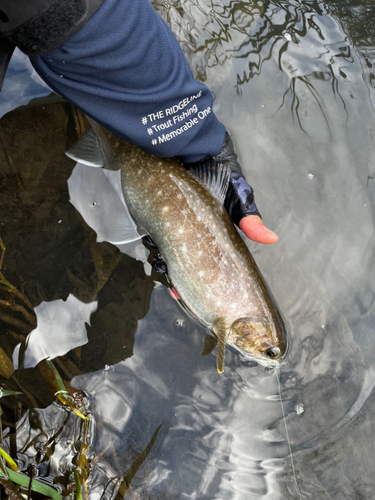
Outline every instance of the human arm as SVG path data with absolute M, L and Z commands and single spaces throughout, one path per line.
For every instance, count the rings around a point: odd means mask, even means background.
M 13 36 L 14 41 L 18 40 L 22 49 L 31 56 L 31 61 L 38 73 L 53 90 L 118 136 L 137 145 L 147 152 L 156 156 L 167 157 L 175 156 L 184 164 L 200 161 L 208 157 L 214 159 L 225 153 L 225 130 L 212 111 L 213 96 L 206 86 L 195 80 L 188 64 L 173 34 L 155 11 L 148 0 L 105 0 L 93 14 L 81 21 L 76 17 L 70 32 L 68 26 L 64 33 L 69 37 L 56 47 L 57 35 L 51 44 L 40 47 L 36 52 L 29 42 Z M 259 239 L 259 235 L 266 235 L 253 200 L 252 190 L 238 170 L 239 164 L 237 170 L 233 169 L 226 203 L 226 207 L 233 220 L 253 239 L 266 243 L 268 238 Z M 242 197 L 239 189 L 245 182 L 250 194 Z M 40 3 L 55 5 L 52 0 L 35 0 Z M 70 0 L 69 5 L 75 2 L 80 5 L 86 0 Z M 53 31 L 48 30 L 50 42 Z

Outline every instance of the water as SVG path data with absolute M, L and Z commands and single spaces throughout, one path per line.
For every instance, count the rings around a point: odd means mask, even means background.
M 70 293 L 81 302 L 80 313 L 70 312 L 74 299 L 67 300 L 66 325 L 75 313 L 78 338 L 58 366 L 72 386 L 85 392 L 93 417 L 89 430 L 91 458 L 97 457 L 89 477 L 90 498 L 110 498 L 117 489 L 113 478 L 122 478 L 158 431 L 152 446 L 133 478 L 124 498 L 225 500 L 280 499 L 373 499 L 374 491 L 373 439 L 375 366 L 374 249 L 374 80 L 374 2 L 218 2 L 189 0 L 154 4 L 173 29 L 196 75 L 207 83 L 216 95 L 214 111 L 232 133 L 245 174 L 254 188 L 264 222 L 281 236 L 277 246 L 249 245 L 287 321 L 291 342 L 289 361 L 279 370 L 280 394 L 277 376 L 228 348 L 224 375 L 217 375 L 214 354 L 201 358 L 205 331 L 190 320 L 146 266 L 105 243 L 98 244 L 68 202 L 66 182 L 73 166 L 69 160 L 60 160 L 70 138 L 61 137 L 69 122 L 58 103 L 44 111 L 34 108 L 18 114 L 18 128 L 26 131 L 31 119 L 57 122 L 57 132 L 43 131 L 48 145 L 54 139 L 53 153 L 40 159 L 31 146 L 19 146 L 26 163 L 20 173 L 26 190 L 2 207 L 2 236 L 7 247 L 3 271 L 9 281 L 23 281 L 34 306 L 39 304 L 51 331 L 51 341 L 58 343 L 64 334 L 60 299 L 66 300 Z M 42 384 L 34 393 L 31 386 L 39 379 L 35 369 L 19 370 L 20 384 L 32 392 L 41 410 L 28 411 L 18 425 L 17 443 L 19 449 L 33 437 L 42 445 L 46 439 L 40 428 L 50 437 L 62 426 L 50 463 L 53 473 L 69 471 L 80 437 L 79 419 L 57 404 Z M 135 243 L 123 250 L 145 261 L 145 249 Z M 19 341 L 4 331 L 4 349 L 14 349 Z M 33 445 L 21 454 L 25 462 L 34 460 L 37 448 Z M 57 187 L 44 194 L 57 169 L 61 179 Z M 3 129 L 10 134 L 9 122 L 3 122 Z M 33 161 L 39 176 L 32 176 Z M 85 311 L 92 312 L 90 326 Z M 39 418 L 40 426 L 29 424 Z M 36 165 L 43 160 L 47 167 Z

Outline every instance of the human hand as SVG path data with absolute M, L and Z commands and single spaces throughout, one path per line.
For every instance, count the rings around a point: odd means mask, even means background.
M 264 225 L 262 221 L 258 210 L 254 200 L 254 191 L 249 185 L 241 172 L 237 171 L 232 171 L 225 201 L 225 207 L 232 220 L 243 232 L 247 237 L 253 241 L 264 244 L 275 244 L 278 240 L 278 236 Z
M 279 239 L 277 235 L 263 224 L 261 217 L 254 200 L 254 192 L 252 188 L 248 183 L 244 176 L 236 155 L 231 137 L 226 130 L 223 146 L 219 153 L 213 157 L 205 158 L 196 163 L 189 163 L 179 160 L 182 165 L 188 170 L 194 169 L 207 163 L 216 166 L 219 170 L 225 163 L 230 165 L 230 177 L 225 197 L 224 204 L 225 208 L 232 220 L 242 231 L 248 238 L 255 242 L 269 245 L 276 243 Z
M 247 237 L 253 241 L 264 244 L 273 244 L 277 242 L 279 238 L 276 234 L 265 226 L 262 221 L 258 215 L 249 215 L 242 218 L 239 223 L 239 227 Z
M 229 162 L 231 173 L 224 204 L 226 209 L 232 220 L 243 232 L 247 237 L 253 241 L 264 244 L 275 244 L 278 240 L 278 236 L 264 225 L 254 200 L 254 191 L 245 178 L 235 152 L 232 139 L 227 131 L 221 151 L 216 156 L 211 159 L 220 164 L 224 162 Z

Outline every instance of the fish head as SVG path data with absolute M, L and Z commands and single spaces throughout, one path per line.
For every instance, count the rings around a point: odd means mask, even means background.
M 245 355 L 250 355 L 262 364 L 271 365 L 280 364 L 285 356 L 286 352 L 286 345 L 284 328 L 282 322 L 278 319 L 273 320 L 245 317 L 237 320 L 231 325 L 229 335 L 230 342 L 240 351 Z

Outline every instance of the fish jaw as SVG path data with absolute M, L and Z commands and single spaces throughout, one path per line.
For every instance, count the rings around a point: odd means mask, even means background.
M 272 320 L 260 318 L 253 318 L 245 317 L 237 320 L 229 327 L 227 334 L 227 341 L 244 355 L 255 359 L 258 363 L 269 366 L 273 366 L 280 365 L 285 359 L 287 348 L 285 338 L 284 326 L 278 318 Z

